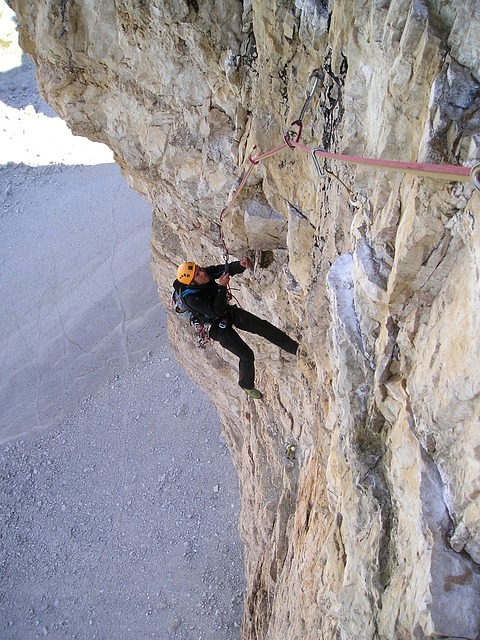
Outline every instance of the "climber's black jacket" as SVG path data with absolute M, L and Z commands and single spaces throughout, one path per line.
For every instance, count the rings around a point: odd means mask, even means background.
M 199 322 L 204 324 L 213 322 L 227 317 L 228 313 L 227 291 L 227 287 L 219 285 L 215 280 L 221 277 L 225 272 L 225 264 L 205 267 L 204 269 L 211 279 L 206 284 L 200 285 L 193 282 L 187 285 L 183 284 L 180 287 L 180 293 L 187 290 L 192 291 L 183 297 L 185 304 Z M 243 273 L 245 269 L 238 260 L 228 264 L 228 274 L 232 276 Z M 175 281 L 174 286 L 178 290 L 178 281 Z

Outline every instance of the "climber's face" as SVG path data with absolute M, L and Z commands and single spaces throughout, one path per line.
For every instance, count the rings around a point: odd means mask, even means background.
M 199 285 L 205 284 L 210 281 L 210 278 L 206 271 L 203 268 L 196 266 L 195 270 L 195 274 L 193 280 L 196 284 L 201 284 Z

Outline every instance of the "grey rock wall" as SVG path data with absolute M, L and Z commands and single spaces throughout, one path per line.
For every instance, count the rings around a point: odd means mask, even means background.
M 246 399 L 236 385 L 236 360 L 216 346 L 196 350 L 189 328 L 171 317 L 171 338 L 176 354 L 194 380 L 209 393 L 218 410 L 240 481 L 243 508 L 239 527 L 245 544 L 247 589 L 242 637 L 246 639 L 477 638 L 480 633 L 480 521 L 479 340 L 480 194 L 467 182 L 454 182 L 327 161 L 327 178 L 321 180 L 308 152 L 286 148 L 257 165 L 221 226 L 233 259 L 251 251 L 257 269 L 235 280 L 236 296 L 244 307 L 274 322 L 302 342 L 298 360 L 253 337 L 248 339 L 258 355 L 257 385 L 266 393 L 262 403 Z M 128 181 L 153 205 L 152 266 L 161 299 L 167 304 L 177 264 L 187 258 L 206 264 L 222 262 L 220 213 L 232 196 L 248 157 L 276 147 L 302 110 L 310 71 L 321 68 L 325 78 L 305 110 L 301 142 L 332 151 L 394 160 L 471 165 L 479 156 L 479 8 L 476 0 L 313 1 L 165 1 L 98 3 L 73 0 L 11 0 L 19 19 L 22 46 L 35 59 L 44 96 L 75 132 L 109 144 Z M 345 186 L 355 192 L 355 207 Z

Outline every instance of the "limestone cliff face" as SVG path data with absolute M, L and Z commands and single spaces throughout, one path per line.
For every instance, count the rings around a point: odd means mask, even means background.
M 480 340 L 480 194 L 468 183 L 454 183 L 328 161 L 327 168 L 356 193 L 354 207 L 344 186 L 331 172 L 321 179 L 308 152 L 286 149 L 257 165 L 222 226 L 232 258 L 250 252 L 257 257 L 257 269 L 235 280 L 235 295 L 246 308 L 268 318 L 302 342 L 298 360 L 255 338 L 248 339 L 258 355 L 258 387 L 265 391 L 264 402 L 247 401 L 236 385 L 236 361 L 216 346 L 196 350 L 189 328 L 171 318 L 171 339 L 180 361 L 216 404 L 239 476 L 243 508 L 240 525 L 246 551 L 247 588 L 242 639 L 391 639 L 448 637 L 476 639 L 480 633 Z M 311 70 L 321 68 L 325 78 L 305 110 L 301 142 L 337 152 L 415 162 L 474 164 L 480 142 L 480 14 L 477 0 L 432 0 L 272 0 L 114 0 L 10 0 L 19 18 L 22 45 L 36 62 L 43 95 L 76 132 L 109 144 L 130 183 L 151 201 L 154 211 L 152 239 L 153 273 L 166 306 L 177 264 L 187 258 L 206 264 L 222 262 L 219 218 L 255 144 L 254 155 L 283 143 L 283 134 L 300 115 Z

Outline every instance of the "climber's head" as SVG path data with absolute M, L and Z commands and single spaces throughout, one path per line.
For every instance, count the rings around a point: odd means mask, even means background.
M 205 269 L 197 265 L 193 262 L 187 262 L 180 265 L 177 271 L 177 280 L 186 285 L 191 284 L 204 285 L 210 281 L 210 277 Z
M 196 269 L 196 264 L 193 262 L 187 262 L 182 264 L 178 267 L 177 274 L 177 279 L 183 284 L 190 284 L 194 278 Z
M 196 265 L 195 270 L 195 272 L 193 282 L 198 285 L 203 285 L 209 282 L 210 281 L 210 277 L 205 269 Z

